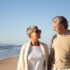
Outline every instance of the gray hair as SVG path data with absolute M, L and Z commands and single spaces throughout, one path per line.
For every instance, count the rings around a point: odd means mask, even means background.
M 52 21 L 53 23 L 57 23 L 59 25 L 64 25 L 64 28 L 67 29 L 68 27 L 68 23 L 67 19 L 63 16 L 57 16 L 55 17 L 54 17 Z
M 27 29 L 27 33 L 28 35 L 33 32 L 34 27 L 35 28 L 39 28 L 36 26 L 29 26 Z

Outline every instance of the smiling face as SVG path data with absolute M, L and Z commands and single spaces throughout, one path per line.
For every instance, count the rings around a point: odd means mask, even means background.
M 53 23 L 53 30 L 57 32 L 55 33 L 62 34 L 63 33 L 64 27 L 63 25 L 58 25 L 57 23 Z
M 53 30 L 56 31 L 57 34 L 65 34 L 66 31 L 67 33 L 68 23 L 67 19 L 63 16 L 57 16 L 55 17 L 54 17 L 52 21 L 53 25 Z
M 30 38 L 34 40 L 36 40 L 40 39 L 41 30 L 37 29 L 39 28 L 34 28 L 31 34 L 30 33 Z

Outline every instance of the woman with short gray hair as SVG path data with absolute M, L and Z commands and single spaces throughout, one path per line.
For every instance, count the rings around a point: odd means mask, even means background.
M 40 31 L 39 28 L 36 26 L 31 26 L 27 28 L 27 33 L 30 39 L 30 42 L 27 43 L 22 46 L 20 55 L 19 59 L 18 66 L 17 70 L 48 70 L 48 48 L 46 44 L 42 43 L 39 41 L 41 33 L 41 29 Z

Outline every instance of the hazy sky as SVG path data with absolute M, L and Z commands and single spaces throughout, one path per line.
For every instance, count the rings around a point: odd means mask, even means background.
M 0 43 L 16 44 L 18 44 L 25 43 L 29 41 L 29 39 L 26 32 L 27 27 L 31 25 L 37 25 L 39 28 L 40 29 L 42 30 L 41 39 L 39 39 L 43 42 L 44 42 L 49 45 L 51 42 L 51 40 L 52 36 L 56 33 L 53 31 L 52 22 L 53 17 L 58 16 L 64 16 L 68 19 L 69 25 L 69 30 L 70 28 L 70 0 L 0 0 Z

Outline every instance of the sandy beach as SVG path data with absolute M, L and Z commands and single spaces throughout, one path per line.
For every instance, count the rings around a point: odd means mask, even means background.
M 0 70 L 17 70 L 18 57 L 12 57 L 14 58 L 10 58 L 0 61 Z

